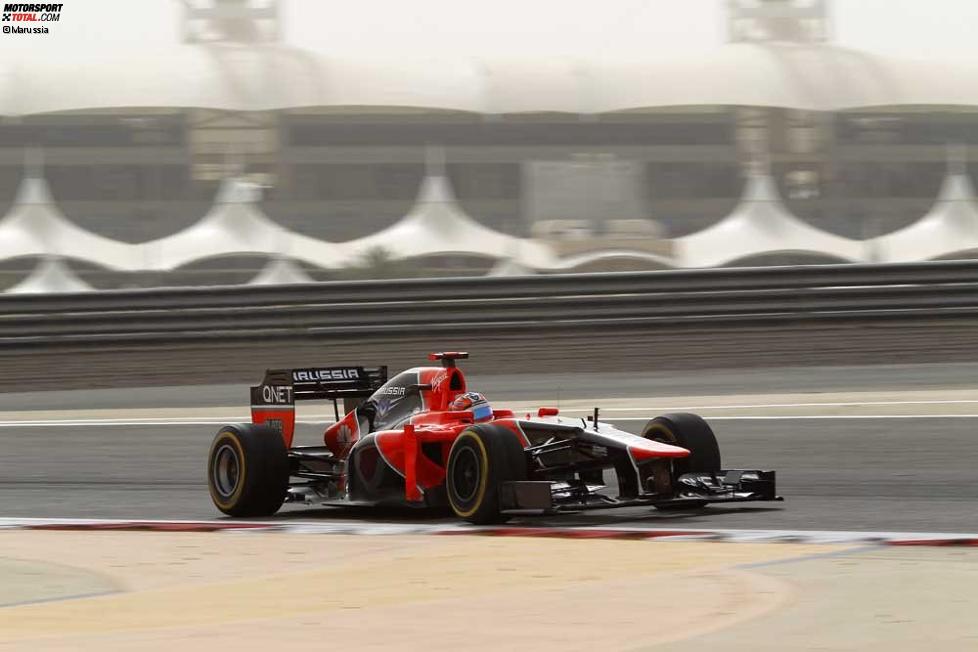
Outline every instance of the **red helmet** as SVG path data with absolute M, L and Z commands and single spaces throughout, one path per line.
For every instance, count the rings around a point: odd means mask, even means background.
M 492 419 L 492 409 L 485 396 L 477 392 L 466 392 L 457 396 L 451 403 L 449 407 L 451 411 L 472 411 L 474 422 L 480 422 L 487 421 Z

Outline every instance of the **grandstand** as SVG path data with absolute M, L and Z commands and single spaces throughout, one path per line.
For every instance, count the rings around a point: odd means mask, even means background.
M 808 262 L 971 255 L 942 244 L 922 254 L 880 237 L 908 227 L 933 209 L 949 167 L 964 181 L 974 175 L 978 152 L 978 62 L 913 62 L 833 45 L 828 0 L 728 0 L 728 43 L 693 56 L 612 63 L 570 56 L 544 60 L 379 60 L 308 52 L 283 41 L 278 0 L 191 0 L 173 5 L 184 35 L 168 49 L 113 56 L 2 62 L 6 88 L 0 95 L 0 214 L 12 215 L 28 179 L 45 181 L 53 208 L 68 222 L 138 253 L 121 268 L 41 246 L 3 255 L 6 287 L 18 282 L 40 257 L 65 257 L 76 274 L 95 287 L 188 282 L 239 282 L 253 277 L 270 260 L 290 260 L 295 272 L 317 278 L 376 273 L 357 264 L 368 252 L 341 243 L 364 242 L 405 222 L 435 179 L 455 210 L 525 252 L 547 245 L 548 254 L 513 255 L 514 246 L 480 257 L 469 249 L 418 252 L 424 262 L 392 266 L 398 274 L 485 273 L 509 257 L 518 270 L 609 269 L 777 262 Z M 166 267 L 146 256 L 147 244 L 195 228 L 219 203 L 219 188 L 233 179 L 260 187 L 252 203 L 265 221 L 299 237 L 339 246 L 328 260 L 294 260 L 294 250 L 272 252 L 246 246 Z M 694 235 L 738 214 L 761 185 L 779 214 L 819 233 L 807 245 L 778 245 L 776 232 L 766 247 L 691 254 Z

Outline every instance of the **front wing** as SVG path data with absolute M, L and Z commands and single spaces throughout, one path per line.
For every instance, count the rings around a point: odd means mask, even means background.
M 711 473 L 707 472 L 689 473 L 677 477 L 672 494 L 640 494 L 634 498 L 619 499 L 599 492 L 600 486 L 583 483 L 542 481 L 504 482 L 500 488 L 500 504 L 504 512 L 541 511 L 551 513 L 646 505 L 662 508 L 699 507 L 710 503 L 768 501 L 784 500 L 776 494 L 776 472 L 771 470 L 736 470 L 732 469 Z

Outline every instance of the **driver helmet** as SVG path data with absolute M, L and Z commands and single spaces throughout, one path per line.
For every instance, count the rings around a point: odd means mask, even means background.
M 492 416 L 492 409 L 485 396 L 477 392 L 466 392 L 457 396 L 450 404 L 450 409 L 454 411 L 472 411 L 474 422 L 482 422 L 491 420 Z

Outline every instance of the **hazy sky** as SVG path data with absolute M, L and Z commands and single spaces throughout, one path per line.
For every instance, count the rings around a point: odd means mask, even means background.
M 469 0 L 283 0 L 286 40 L 291 44 L 324 52 L 394 55 L 398 53 L 472 55 L 507 55 L 568 54 L 615 57 L 669 56 L 708 49 L 725 41 L 724 4 L 723 0 L 495 0 L 486 3 Z M 836 42 L 842 45 L 911 58 L 978 57 L 975 33 L 978 22 L 978 0 L 835 0 L 830 4 Z M 62 19 L 48 36 L 0 35 L 0 53 L 5 57 L 41 53 L 67 56 L 85 50 L 107 54 L 156 49 L 178 41 L 181 7 L 178 0 L 64 0 Z

